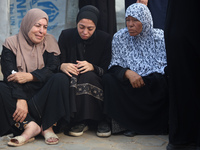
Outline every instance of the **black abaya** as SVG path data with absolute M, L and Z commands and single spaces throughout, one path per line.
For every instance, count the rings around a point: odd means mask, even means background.
M 116 121 L 119 125 L 125 129 L 131 130 L 139 134 L 168 134 L 168 98 L 167 94 L 168 94 L 166 77 L 164 75 L 157 73 L 153 73 L 147 76 L 143 77 L 144 83 L 145 81 L 145 86 L 141 88 L 133 88 L 129 81 L 124 79 L 124 74 L 127 69 L 123 68 L 119 66 L 114 66 L 116 67 L 112 67 L 109 73 L 103 76 L 104 93 L 105 99 L 104 98 L 105 108 L 105 113 L 110 117 Z M 114 123 L 112 127 L 114 132 L 120 132 L 121 130 L 116 131 Z
M 86 61 L 92 64 L 94 68 L 94 71 L 90 71 L 83 74 L 79 74 L 78 76 L 73 75 L 72 79 L 69 76 L 70 84 L 66 85 L 70 87 L 70 92 L 69 97 L 70 101 L 71 115 L 74 122 L 78 122 L 86 120 L 90 120 L 101 121 L 103 118 L 103 95 L 102 80 L 101 78 L 105 71 L 106 71 L 111 59 L 111 36 L 103 31 L 97 30 L 92 35 L 88 40 L 84 40 L 80 37 L 76 28 L 68 29 L 62 31 L 61 35 L 60 35 L 58 43 L 61 51 L 61 63 L 73 63 L 75 64 L 77 60 Z
M 4 74 L 4 81 L 0 83 L 0 121 L 1 119 L 0 128 L 0 136 L 4 135 L 10 131 L 15 134 L 21 134 L 24 129 L 24 125 L 28 124 L 31 121 L 35 121 L 39 125 L 43 127 L 43 131 L 47 129 L 57 122 L 59 119 L 64 118 L 66 122 L 69 122 L 69 118 L 70 114 L 68 96 L 66 93 L 70 88 L 64 85 L 68 84 L 66 78 L 68 77 L 64 74 L 53 74 L 57 69 L 59 62 L 58 56 L 54 56 L 54 54 L 46 52 L 43 54 L 44 62 L 46 67 L 45 67 L 40 70 L 36 70 L 31 73 L 36 76 L 39 81 L 35 82 L 29 82 L 24 84 L 20 84 L 12 82 L 7 82 L 7 77 L 10 73 L 12 69 L 16 70 L 16 65 L 15 56 L 12 51 L 4 47 L 2 54 L 2 63 L 1 61 L 3 76 Z M 16 109 L 16 105 L 17 99 L 24 99 L 27 101 L 28 107 L 29 112 L 23 123 L 15 122 L 12 116 Z
M 199 37 L 200 31 L 198 28 L 200 25 L 198 18 L 200 18 L 200 10 L 197 1 L 193 0 L 189 1 L 183 0 L 170 0 L 168 10 L 166 23 L 165 36 L 167 56 L 169 77 L 169 89 L 170 109 L 170 113 L 169 120 L 170 118 L 169 135 L 169 142 L 174 145 L 180 145 L 193 143 L 200 146 L 200 96 L 199 92 L 200 78 L 200 73 L 198 69 L 200 66 L 200 54 Z M 187 17 L 189 21 L 185 21 Z

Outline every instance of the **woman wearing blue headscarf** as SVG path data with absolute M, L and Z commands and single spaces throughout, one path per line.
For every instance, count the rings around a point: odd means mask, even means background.
M 151 14 L 148 8 L 144 4 L 136 3 L 128 7 L 126 11 L 126 28 L 120 30 L 114 35 L 112 43 L 112 58 L 108 75 L 104 75 L 103 80 L 104 84 L 105 108 L 106 113 L 116 122 L 122 127 L 135 133 L 140 134 L 166 134 L 168 125 L 168 112 L 167 89 L 167 83 L 164 69 L 167 65 L 166 58 L 166 53 L 164 41 L 164 34 L 162 29 L 153 29 L 153 23 Z M 116 127 L 116 124 L 112 124 L 113 133 L 119 131 Z

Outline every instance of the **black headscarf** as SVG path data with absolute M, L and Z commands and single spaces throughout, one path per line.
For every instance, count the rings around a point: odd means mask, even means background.
M 95 6 L 89 5 L 87 5 L 83 7 L 79 10 L 78 16 L 77 14 L 76 24 L 77 22 L 77 25 L 80 20 L 86 18 L 84 19 L 89 19 L 93 21 L 96 27 L 97 25 L 97 24 L 99 16 L 99 11 Z

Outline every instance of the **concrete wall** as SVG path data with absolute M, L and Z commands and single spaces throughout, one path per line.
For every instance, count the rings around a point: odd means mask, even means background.
M 116 14 L 117 26 L 117 30 L 118 30 L 125 27 L 125 1 L 123 0 L 116 0 L 116 7 L 115 5 L 116 10 Z
M 20 23 L 23 17 L 30 8 L 34 8 L 36 7 L 45 10 L 51 19 L 49 23 L 48 33 L 53 34 L 57 40 L 62 29 L 74 27 L 76 26 L 75 22 L 77 13 L 78 13 L 78 0 L 0 0 L 0 54 L 2 50 L 2 45 L 6 38 L 19 32 Z M 125 14 L 124 7 L 124 0 L 116 0 L 116 5 L 117 27 L 117 31 L 125 26 L 124 21 L 124 12 Z
M 0 53 L 2 49 L 2 46 L 1 46 L 7 37 L 11 35 L 10 34 L 9 31 L 10 33 L 9 18 L 9 5 L 10 1 L 8 0 L 0 0 Z

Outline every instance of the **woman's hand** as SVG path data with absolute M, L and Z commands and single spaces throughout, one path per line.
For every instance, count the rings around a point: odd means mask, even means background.
M 77 68 L 77 64 L 69 63 L 62 63 L 60 69 L 62 71 L 68 75 L 68 76 L 72 77 L 71 73 L 72 74 L 73 74 L 77 76 L 78 76 L 79 72 Z
M 16 109 L 13 115 L 13 120 L 17 122 L 23 122 L 27 115 L 28 111 L 28 106 L 26 100 L 22 99 L 18 99 L 16 105 Z
M 93 65 L 90 63 L 86 61 L 77 61 L 77 65 L 78 71 L 79 72 L 82 74 L 85 73 L 89 71 L 93 71 L 94 69 Z
M 22 72 L 18 72 L 13 74 L 12 74 L 7 77 L 8 82 L 12 81 L 15 82 L 22 84 L 28 82 L 35 80 L 34 79 L 33 75 L 30 73 Z
M 137 3 L 141 3 L 147 6 L 148 2 L 148 0 L 137 0 L 136 4 Z
M 127 70 L 125 73 L 125 78 L 126 76 L 127 80 L 128 78 L 133 88 L 140 88 L 144 86 L 145 84 L 141 76 L 139 75 L 135 72 L 131 70 Z

